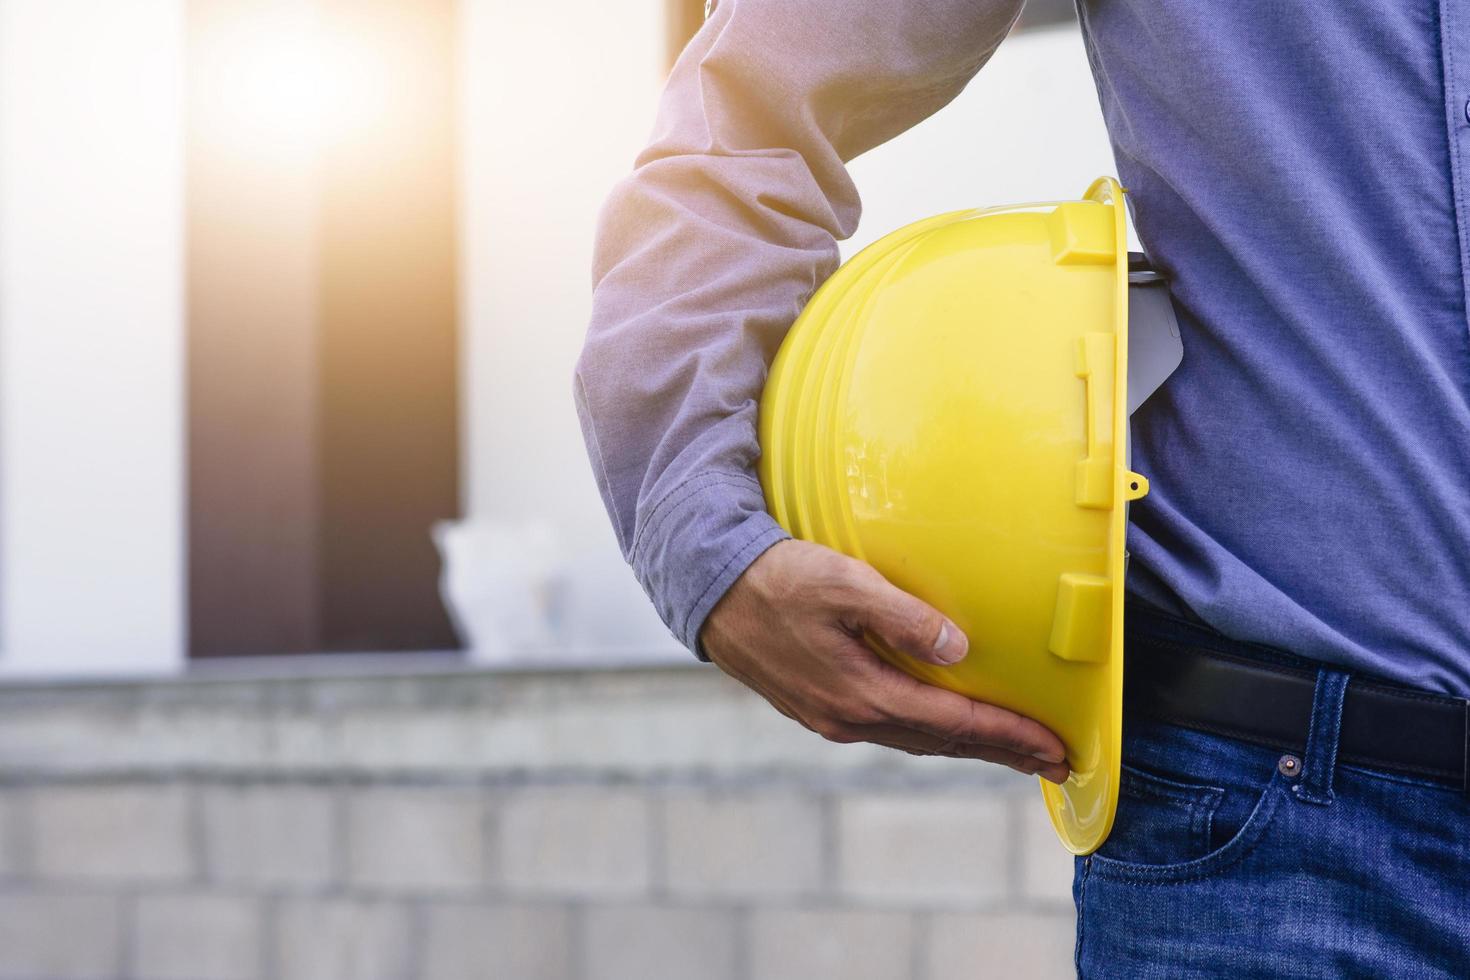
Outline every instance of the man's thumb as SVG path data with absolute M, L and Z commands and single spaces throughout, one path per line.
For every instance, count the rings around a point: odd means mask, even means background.
M 919 660 L 942 666 L 952 665 L 963 659 L 968 651 L 968 638 L 953 622 L 928 604 L 884 581 L 864 620 L 864 626 L 890 646 Z

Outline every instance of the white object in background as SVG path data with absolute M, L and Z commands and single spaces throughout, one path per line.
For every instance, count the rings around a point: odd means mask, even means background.
M 437 523 L 433 535 L 442 556 L 441 593 L 457 631 L 476 662 L 504 666 L 616 665 L 692 659 L 665 629 L 615 549 L 584 549 L 568 554 L 551 522 L 512 523 L 472 521 Z
M 441 593 L 455 628 L 475 659 L 493 664 L 549 651 L 555 646 L 554 626 L 559 618 L 558 604 L 564 588 L 562 563 L 559 558 L 554 530 L 547 524 L 514 525 L 488 522 L 472 523 L 439 522 L 434 528 L 434 537 L 442 558 Z
M 183 302 L 184 9 L 181 0 L 3 0 L 0 4 L 0 672 L 6 675 L 129 674 L 177 670 L 184 658 L 184 407 Z

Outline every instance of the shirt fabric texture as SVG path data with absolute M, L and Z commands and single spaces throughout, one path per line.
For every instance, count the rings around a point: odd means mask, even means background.
M 1306 6 L 1256 0 L 1214 5 L 1175 0 L 1082 0 L 1078 11 L 1104 118 L 1141 242 L 1170 281 L 1186 353 L 1180 370 L 1133 417 L 1133 469 L 1150 476 L 1151 493 L 1131 506 L 1129 591 L 1154 605 L 1201 621 L 1227 635 L 1431 690 L 1470 696 L 1470 324 L 1465 307 L 1470 256 L 1470 0 L 1355 0 Z M 668 79 L 651 142 L 607 201 L 598 223 L 592 318 L 574 389 L 593 466 L 622 549 L 665 622 L 693 651 L 708 612 L 750 562 L 786 534 L 767 513 L 755 474 L 757 403 L 771 357 L 803 304 L 838 264 L 837 240 L 854 233 L 861 202 L 844 163 L 924 119 L 954 98 L 1004 38 L 1020 8 L 1013 0 L 723 0 L 679 59 Z

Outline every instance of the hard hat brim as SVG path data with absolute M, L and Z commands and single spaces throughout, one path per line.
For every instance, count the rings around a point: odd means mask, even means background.
M 1091 771 L 1075 771 L 1062 786 L 1039 778 L 1047 812 L 1060 841 L 1072 854 L 1088 855 L 1101 846 L 1111 831 L 1116 813 L 1121 776 L 1124 657 L 1124 591 L 1128 502 L 1147 493 L 1147 483 L 1127 469 L 1127 459 L 1115 458 L 1111 467 L 1115 475 L 1114 501 L 1109 518 L 1109 553 L 1110 607 L 1106 689 L 1103 693 L 1099 759 Z M 1129 309 L 1127 229 L 1122 186 L 1111 177 L 1097 179 L 1084 194 L 1084 199 L 1112 205 L 1114 230 L 1115 268 L 1113 423 L 1112 446 L 1121 454 L 1129 442 L 1128 384 L 1128 341 Z

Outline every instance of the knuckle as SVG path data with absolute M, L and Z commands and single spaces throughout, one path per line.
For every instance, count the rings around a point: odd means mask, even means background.
M 807 724 L 812 731 L 824 739 L 836 742 L 841 732 L 841 725 L 834 719 L 823 717 L 809 720 Z
M 1029 752 L 1025 736 L 1024 722 L 1018 716 L 1008 715 L 1001 718 L 992 726 L 987 740 L 994 744 L 1012 751 L 1025 754 Z
M 824 740 L 839 744 L 849 744 L 863 740 L 861 734 L 855 726 L 843 720 L 836 718 L 823 718 L 814 723 L 812 727 Z
M 890 710 L 886 707 L 885 686 L 881 681 L 871 677 L 862 677 L 839 703 L 832 705 L 828 714 L 848 724 L 856 726 L 871 726 L 887 723 L 890 719 Z
M 965 709 L 956 713 L 936 726 L 936 734 L 950 741 L 967 744 L 989 740 L 979 738 L 979 728 L 978 724 L 979 706 L 976 702 L 967 699 Z
M 926 650 L 931 647 L 939 632 L 939 625 L 935 617 L 928 609 L 916 608 L 906 613 L 901 622 L 901 626 L 905 632 L 909 641 L 915 646 L 916 652 Z
M 891 670 L 877 677 L 868 693 L 865 705 L 871 716 L 871 724 L 905 724 L 911 722 L 907 711 L 903 710 L 903 684 L 908 681 L 908 676 Z
M 863 599 L 871 593 L 873 587 L 872 578 L 877 573 L 861 562 L 848 560 L 842 563 L 834 570 L 832 582 L 839 595 L 849 602 L 856 602 Z
M 965 751 L 963 746 L 955 740 L 950 739 L 942 741 L 931 750 L 933 754 L 955 757 L 960 757 L 964 755 Z
M 875 688 L 871 685 L 864 685 L 850 697 L 832 715 L 844 723 L 856 727 L 865 727 L 886 724 L 890 719 L 890 712 L 884 705 L 881 690 Z
M 849 724 L 857 726 L 870 726 L 882 724 L 887 720 L 887 713 L 875 699 L 865 696 L 862 700 L 848 707 L 844 714 L 845 721 Z
M 828 731 L 832 730 L 827 719 L 805 713 L 799 717 L 800 723 L 811 732 L 821 737 L 826 738 Z

